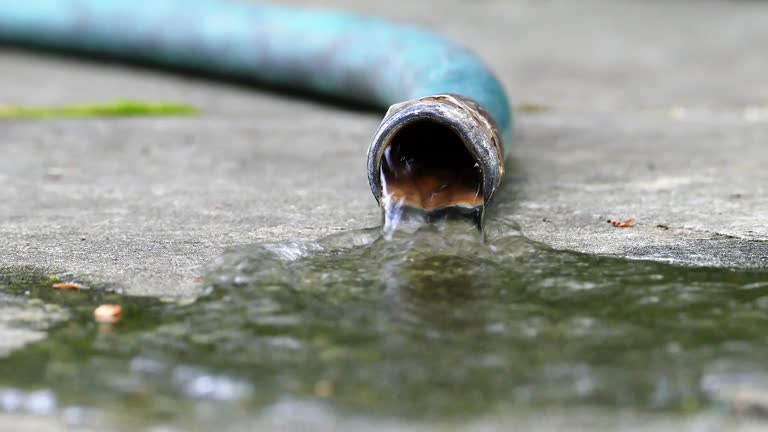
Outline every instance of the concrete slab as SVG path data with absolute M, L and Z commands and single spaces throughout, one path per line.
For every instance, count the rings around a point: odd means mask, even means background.
M 674 3 L 531 1 L 440 2 L 440 14 L 432 3 L 335 0 L 317 3 L 426 24 L 465 42 L 493 64 L 521 108 L 506 189 L 499 197 L 494 217 L 512 217 L 528 236 L 558 248 L 603 254 L 676 261 L 700 265 L 766 266 L 768 230 L 766 175 L 768 115 L 762 107 L 768 95 L 765 79 L 768 6 L 759 2 L 683 1 Z M 95 276 L 125 285 L 130 293 L 189 297 L 197 292 L 195 281 L 203 265 L 229 246 L 266 240 L 309 239 L 336 231 L 377 225 L 379 217 L 365 180 L 364 153 L 379 116 L 274 95 L 239 86 L 133 68 L 5 50 L 0 52 L 0 102 L 37 105 L 101 101 L 127 97 L 190 103 L 205 110 L 202 118 L 26 121 L 3 122 L 0 135 L 0 239 L 0 264 L 20 264 Z M 638 227 L 616 230 L 604 220 L 637 218 Z
M 5 156 L 0 161 L 0 234 L 4 241 L 0 261 L 6 265 L 19 264 L 90 274 L 125 285 L 130 293 L 185 297 L 196 293 L 194 280 L 203 265 L 229 246 L 266 240 L 309 239 L 342 229 L 375 225 L 379 218 L 364 172 L 365 145 L 378 122 L 376 116 L 281 98 L 239 87 L 148 72 L 5 52 L 0 59 L 0 68 L 8 73 L 0 100 L 31 104 L 42 104 L 107 100 L 123 97 L 185 101 L 206 110 L 200 118 L 106 119 L 3 122 L 0 141 Z M 49 99 L 24 84 L 49 72 L 60 85 Z
M 600 114 L 551 114 L 523 117 L 519 122 L 519 145 L 514 148 L 505 187 L 490 217 L 511 217 L 528 237 L 559 249 L 696 265 L 768 268 L 768 171 L 762 168 L 768 155 L 764 144 L 768 138 L 768 125 L 748 122 L 739 117 L 722 114 L 702 113 L 692 118 L 678 119 L 658 114 L 604 112 Z M 615 228 L 608 220 L 636 220 L 633 228 Z

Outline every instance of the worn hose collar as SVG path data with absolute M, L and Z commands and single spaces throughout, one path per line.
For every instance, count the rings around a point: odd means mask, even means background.
M 380 172 L 385 150 L 395 136 L 404 126 L 417 121 L 430 120 L 449 128 L 456 132 L 479 165 L 482 175 L 484 205 L 489 203 L 501 180 L 503 173 L 503 144 L 499 129 L 491 116 L 480 105 L 468 98 L 459 95 L 443 94 L 424 97 L 396 104 L 390 107 L 377 131 L 369 148 L 367 158 L 367 169 L 369 184 L 376 200 L 381 204 L 382 190 Z

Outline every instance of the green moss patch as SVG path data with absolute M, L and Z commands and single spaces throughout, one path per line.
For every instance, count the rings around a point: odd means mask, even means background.
M 45 107 L 0 106 L 0 119 L 32 119 L 65 118 L 114 117 L 160 116 L 188 116 L 197 115 L 201 112 L 193 106 L 178 103 L 141 101 L 137 100 L 124 99 L 101 104 L 83 104 Z

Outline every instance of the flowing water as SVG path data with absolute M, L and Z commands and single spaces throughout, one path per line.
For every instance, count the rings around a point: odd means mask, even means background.
M 521 237 L 513 225 L 498 217 L 482 233 L 470 224 L 448 222 L 393 231 L 386 240 L 379 229 L 343 233 L 314 243 L 263 244 L 231 250 L 211 265 L 205 278 L 206 294 L 192 303 L 164 302 L 157 299 L 120 296 L 106 288 L 75 291 L 52 290 L 47 275 L 28 272 L 23 276 L 0 272 L 0 290 L 63 306 L 71 316 L 54 327 L 45 339 L 0 358 L 0 410 L 58 416 L 78 424 L 107 416 L 127 430 L 163 424 L 202 430 L 255 430 L 267 423 L 276 430 L 297 419 L 310 426 L 294 430 L 341 430 L 339 419 L 362 418 L 368 430 L 375 421 L 406 421 L 421 424 L 458 424 L 495 413 L 588 407 L 610 412 L 662 413 L 677 415 L 716 412 L 727 405 L 758 413 L 764 409 L 768 385 L 768 272 L 686 267 L 554 251 Z M 124 309 L 122 321 L 109 325 L 95 323 L 91 311 L 100 303 L 120 303 Z
M 379 175 L 381 190 L 380 204 L 383 210 L 383 230 L 385 238 L 390 239 L 394 231 L 406 225 L 413 227 L 449 220 L 458 219 L 472 222 L 478 229 L 482 229 L 484 209 L 483 176 L 480 166 L 458 135 L 450 129 L 431 121 L 419 121 L 405 126 L 400 130 L 389 146 L 384 149 Z
M 416 121 L 401 127 L 384 151 L 381 163 L 380 174 L 382 182 L 387 194 L 396 196 L 407 205 L 424 209 L 429 211 L 454 205 L 474 207 L 482 204 L 483 197 L 482 190 L 483 175 L 479 163 L 462 140 L 453 130 L 433 121 Z

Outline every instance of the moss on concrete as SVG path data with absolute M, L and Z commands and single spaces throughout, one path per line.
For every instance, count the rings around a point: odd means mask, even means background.
M 124 99 L 111 102 L 92 104 L 68 105 L 49 107 L 0 106 L 0 119 L 32 119 L 65 118 L 114 117 L 157 116 L 190 116 L 197 115 L 201 112 L 196 108 L 186 104 L 167 102 L 156 102 Z

